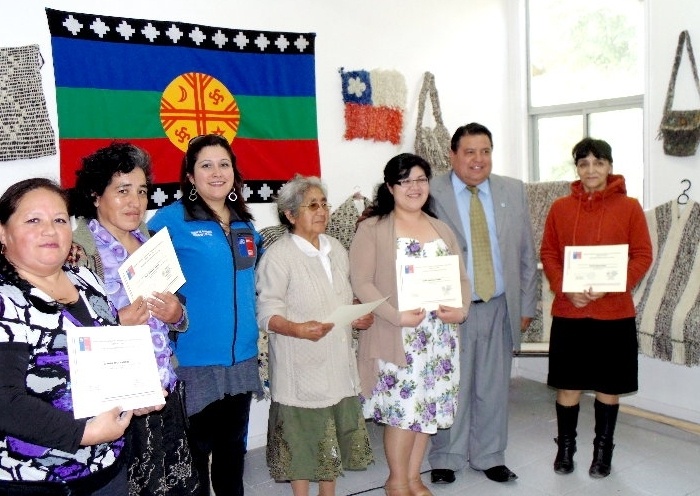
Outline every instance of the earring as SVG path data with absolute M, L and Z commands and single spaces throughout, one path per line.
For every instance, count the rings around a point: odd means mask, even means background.
M 189 200 L 193 202 L 197 200 L 198 196 L 197 191 L 195 186 L 193 185 L 191 190 L 188 196 Z
M 4 255 L 6 250 L 6 245 L 1 243 L 0 244 L 0 255 Z
M 231 202 L 235 202 L 238 198 L 237 194 L 233 190 L 228 194 L 228 198 Z

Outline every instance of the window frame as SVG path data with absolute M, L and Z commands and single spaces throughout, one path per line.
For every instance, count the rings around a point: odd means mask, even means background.
M 589 123 L 592 114 L 618 110 L 639 109 L 644 113 L 644 94 L 625 97 L 555 105 L 537 107 L 533 107 L 528 103 L 528 115 L 529 155 L 530 170 L 528 172 L 530 182 L 540 182 L 539 157 L 539 129 L 538 122 L 540 118 L 582 116 L 582 134 L 581 139 L 588 137 L 590 128 Z M 530 100 L 530 76 L 528 68 L 528 101 Z M 529 60 L 529 44 L 527 47 Z
M 575 116 L 582 116 L 582 132 L 581 139 L 589 137 L 590 125 L 590 115 L 601 112 L 639 108 L 646 120 L 645 97 L 644 93 L 640 94 L 616 98 L 595 100 L 545 106 L 532 106 L 532 83 L 531 70 L 532 62 L 530 40 L 530 4 L 531 0 L 523 0 L 522 5 L 524 12 L 524 34 L 525 62 L 524 72 L 525 78 L 525 93 L 527 105 L 527 118 L 528 178 L 529 182 L 540 182 L 539 153 L 539 143 L 538 122 L 540 118 Z M 648 172 L 645 157 L 647 152 L 644 135 L 642 154 L 645 163 L 644 165 L 642 203 L 646 205 Z M 644 30 L 649 29 L 645 20 Z M 647 50 L 649 46 L 645 45 L 642 49 Z M 642 129 L 647 129 L 645 121 Z

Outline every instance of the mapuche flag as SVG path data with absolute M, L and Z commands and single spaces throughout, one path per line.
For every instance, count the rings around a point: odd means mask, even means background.
M 320 175 L 315 89 L 315 34 L 228 29 L 178 22 L 136 19 L 66 12 L 46 8 L 51 37 L 58 113 L 61 185 L 72 188 L 81 158 L 116 140 L 128 141 L 147 150 L 152 156 L 156 186 L 149 199 L 149 208 L 157 208 L 177 199 L 180 164 L 190 139 L 201 134 L 216 133 L 225 136 L 232 145 L 246 186 L 244 192 L 249 202 L 268 202 L 281 185 L 295 174 Z

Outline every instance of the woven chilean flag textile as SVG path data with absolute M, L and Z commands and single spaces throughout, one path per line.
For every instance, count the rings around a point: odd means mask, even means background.
M 190 139 L 199 135 L 214 133 L 222 135 L 231 143 L 245 184 L 244 193 L 248 202 L 269 202 L 280 186 L 295 174 L 320 175 L 315 87 L 315 34 L 221 28 L 177 22 L 125 18 L 67 12 L 46 9 L 51 38 L 57 99 L 62 187 L 72 188 L 81 158 L 116 140 L 128 141 L 147 150 L 153 159 L 155 186 L 149 200 L 149 209 L 161 207 L 180 197 L 178 182 L 181 161 Z
M 346 140 L 361 139 L 379 141 L 388 141 L 394 144 L 400 144 L 403 123 L 403 115 L 405 110 L 407 90 L 404 76 L 397 71 L 376 69 L 371 71 L 360 70 L 346 71 L 341 67 L 340 72 L 341 77 L 346 129 L 344 137 Z

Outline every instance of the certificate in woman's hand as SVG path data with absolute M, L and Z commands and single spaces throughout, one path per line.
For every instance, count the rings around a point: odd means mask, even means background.
M 130 326 L 79 327 L 66 329 L 74 415 L 75 419 L 95 416 L 116 406 L 124 410 L 129 410 L 160 405 L 165 402 L 151 339 L 150 329 L 147 325 Z
M 462 308 L 462 302 L 459 261 L 457 255 L 405 259 L 397 261 L 397 275 L 398 305 L 400 311 L 423 308 L 429 311 L 436 310 L 441 305 Z
M 624 292 L 627 288 L 627 270 L 629 245 L 625 244 L 618 245 L 572 246 L 565 246 L 562 291 L 566 293 L 580 293 L 584 291 L 603 292 Z

